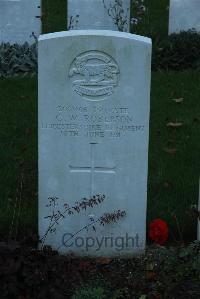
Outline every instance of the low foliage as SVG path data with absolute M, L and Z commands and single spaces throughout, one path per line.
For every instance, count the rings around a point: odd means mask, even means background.
M 4 44 L 0 44 L 0 77 L 4 77 L 16 75 L 24 75 L 37 72 L 37 43 L 30 45 L 26 43 L 22 45 L 15 44 L 11 45 L 8 43 L 2 43 Z
M 114 290 L 116 291 L 106 289 L 103 287 L 96 287 L 88 286 L 76 291 L 72 298 L 73 299 L 107 299 L 105 298 L 114 299 L 118 299 L 122 298 L 122 294 L 121 290 Z
M 179 34 L 172 34 L 167 38 L 163 40 L 159 40 L 155 38 L 153 44 L 153 55 L 152 66 L 153 70 L 160 70 L 158 69 L 167 70 L 179 70 L 177 71 L 188 69 L 200 69 L 200 34 L 194 31 L 188 31 L 186 32 L 182 32 Z
M 161 40 L 157 38 L 153 39 L 153 44 L 152 67 L 153 70 L 176 70 L 178 71 L 188 69 L 200 69 L 200 34 L 194 31 L 189 31 L 187 32 L 182 32 L 179 34 L 173 34 L 166 38 Z M 32 74 L 37 72 L 37 45 L 36 43 L 30 46 L 26 43 L 23 45 L 16 45 L 18 44 L 11 45 L 8 43 L 0 45 L 0 77 L 4 77 L 16 75 Z
M 99 287 L 100 288 L 96 288 L 88 287 L 76 292 L 72 298 L 73 299 L 103 299 L 103 298 L 105 299 L 105 294 L 104 289 Z
M 127 259 L 78 259 L 71 256 L 60 256 L 54 251 L 47 247 L 40 251 L 17 244 L 13 245 L 4 244 L 0 244 L 0 279 L 1 283 L 0 287 L 1 299 L 8 298 L 44 299 L 48 298 L 55 299 L 64 299 L 69 298 L 78 299 L 107 298 L 118 299 L 123 298 L 130 299 L 135 298 L 156 299 L 161 298 L 168 299 L 177 298 L 192 299 L 200 298 L 200 242 L 195 242 L 187 246 L 174 247 L 168 249 L 164 247 L 158 246 L 149 247 L 145 255 L 126 260 Z

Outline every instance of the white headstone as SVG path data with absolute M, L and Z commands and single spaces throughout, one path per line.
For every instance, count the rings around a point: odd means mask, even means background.
M 68 28 L 78 30 L 92 29 L 124 31 L 129 32 L 130 22 L 130 0 L 119 0 L 120 6 L 116 3 L 116 0 L 68 0 Z M 116 23 L 117 17 L 119 20 L 118 25 L 114 23 Z
M 53 225 L 45 240 L 45 244 L 49 245 L 63 253 L 72 252 L 81 256 L 102 256 L 107 257 L 122 256 L 127 257 L 143 250 L 145 246 L 146 223 L 147 177 L 150 97 L 151 39 L 126 33 L 99 30 L 77 31 L 71 31 L 44 35 L 39 37 L 39 233 L 42 240 L 48 230 L 50 221 L 60 215 L 58 224 Z M 72 206 L 79 200 L 100 194 L 105 196 L 104 202 L 94 207 L 73 215 L 67 215 L 62 206 L 66 203 Z M 96 231 L 82 229 L 90 223 L 91 213 L 96 221 L 103 213 L 111 213 L 118 210 L 126 212 L 126 216 L 117 222 L 103 226 L 97 224 Z M 48 206 L 48 198 L 53 196 L 58 198 L 55 203 Z M 71 240 L 70 235 L 82 230 Z M 64 214 L 64 219 L 59 213 Z M 89 241 L 90 247 L 86 248 Z
M 181 31 L 189 31 L 187 30 L 195 29 L 196 31 L 200 31 L 200 0 L 170 0 L 170 4 L 169 23 L 169 34 L 174 33 L 178 33 Z
M 41 31 L 41 8 L 40 6 L 41 0 L 0 0 L 0 43 L 5 42 L 23 44 L 24 42 L 33 43 L 35 40 L 33 36 L 38 37 Z

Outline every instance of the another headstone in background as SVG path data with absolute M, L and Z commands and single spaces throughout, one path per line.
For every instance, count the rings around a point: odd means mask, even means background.
M 195 31 L 200 31 L 200 0 L 170 0 L 170 4 L 169 23 L 169 34 L 176 33 L 178 33 L 182 31 L 187 31 L 193 29 L 197 30 Z
M 38 37 L 41 32 L 41 0 L 0 0 L 0 43 L 4 42 L 4 43 L 8 42 L 12 44 L 16 43 L 21 44 L 27 42 L 31 44 L 36 41 L 34 37 Z
M 147 180 L 150 97 L 151 49 L 151 39 L 126 33 L 112 31 L 94 30 L 81 31 L 71 30 L 72 31 L 44 35 L 39 37 L 39 233 L 41 238 L 49 231 L 44 242 L 63 253 L 72 252 L 80 256 L 129 257 L 145 249 L 146 228 Z M 65 213 L 64 204 L 68 203 L 70 207 L 83 198 L 89 198 L 98 194 L 105 195 L 106 199 L 99 205 L 72 215 Z M 105 213 L 110 213 L 118 210 L 126 212 L 126 216 L 118 222 L 101 226 L 97 224 L 96 231 L 83 229 L 90 221 L 91 213 L 95 220 Z M 58 216 L 59 221 L 49 230 L 49 224 L 54 222 Z M 54 197 L 49 205 L 48 197 Z M 75 233 L 74 239 L 69 237 Z M 87 247 L 88 239 L 91 246 Z
M 124 31 L 129 32 L 130 22 L 130 0 L 123 0 L 118 3 L 114 0 L 68 0 L 68 29 L 80 30 L 91 29 L 109 30 Z M 116 25 L 116 19 L 119 19 Z

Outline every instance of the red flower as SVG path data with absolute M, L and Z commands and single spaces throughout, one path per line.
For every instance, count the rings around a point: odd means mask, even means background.
M 80 261 L 79 266 L 80 270 L 84 270 L 90 268 L 91 267 L 91 263 L 89 261 L 83 260 L 84 261 Z
M 166 222 L 161 219 L 156 219 L 152 221 L 149 226 L 149 235 L 150 239 L 154 241 L 156 243 L 160 245 L 162 245 L 167 241 L 169 233 L 168 226 Z

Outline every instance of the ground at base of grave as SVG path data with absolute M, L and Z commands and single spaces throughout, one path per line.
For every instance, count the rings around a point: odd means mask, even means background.
M 131 299 L 160 299 L 165 298 L 174 299 L 192 299 L 200 298 L 200 242 L 196 241 L 186 246 L 180 245 L 173 247 L 165 247 L 156 245 L 152 245 L 147 248 L 145 255 L 140 256 L 129 259 L 79 259 L 72 256 L 60 256 L 48 246 L 42 252 L 24 244 L 14 243 L 0 243 L 0 276 L 1 284 L 0 288 L 1 298 L 24 299 L 48 298 L 55 299 L 69 298 L 76 299 L 100 299 L 107 298 L 120 299 L 124 298 Z

